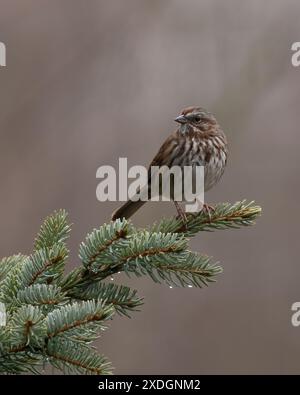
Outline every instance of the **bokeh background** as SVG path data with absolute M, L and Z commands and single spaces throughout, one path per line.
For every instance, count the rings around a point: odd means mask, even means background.
M 96 200 L 96 169 L 101 165 L 117 165 L 119 157 L 128 157 L 130 164 L 148 164 L 164 139 L 175 127 L 173 120 L 183 106 L 194 104 L 201 105 L 214 112 L 227 133 L 230 146 L 229 164 L 221 183 L 205 196 L 211 202 L 255 199 L 263 208 L 263 215 L 253 228 L 212 233 L 202 233 L 191 241 L 191 249 L 211 255 L 222 263 L 224 270 L 217 283 L 205 289 L 172 289 L 154 284 L 151 280 L 116 277 L 115 281 L 133 285 L 146 300 L 142 312 L 133 314 L 132 319 L 116 318 L 96 346 L 113 362 L 118 374 L 281 373 L 299 373 L 300 345 L 300 329 L 291 326 L 291 303 L 300 300 L 299 225 L 299 134 L 300 70 L 291 65 L 291 44 L 300 40 L 299 22 L 300 4 L 298 0 L 253 0 L 249 2 L 212 0 L 0 0 L 0 40 L 7 45 L 7 68 L 0 68 L 0 176 L 1 180 L 0 237 L 1 257 L 18 252 L 30 253 L 34 237 L 43 218 L 55 209 L 66 208 L 74 225 L 70 241 L 72 252 L 69 268 L 79 264 L 77 256 L 78 245 L 88 231 L 108 220 L 118 203 L 101 203 Z M 134 223 L 142 227 L 165 215 L 174 215 L 174 207 L 168 203 L 150 203 L 135 215 Z

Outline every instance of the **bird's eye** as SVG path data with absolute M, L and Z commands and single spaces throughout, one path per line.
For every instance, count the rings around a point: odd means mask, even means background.
M 201 121 L 201 117 L 197 115 L 194 116 L 194 121 L 196 122 L 200 122 Z

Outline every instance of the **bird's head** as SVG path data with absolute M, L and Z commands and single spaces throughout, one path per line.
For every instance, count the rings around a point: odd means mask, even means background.
M 177 122 L 185 129 L 187 125 L 193 128 L 193 130 L 204 131 L 208 130 L 213 125 L 217 123 L 216 119 L 213 114 L 209 112 L 203 108 L 199 107 L 188 107 L 183 109 L 180 114 L 175 120 Z

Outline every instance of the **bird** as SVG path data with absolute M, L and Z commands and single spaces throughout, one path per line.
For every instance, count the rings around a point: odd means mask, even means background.
M 224 172 L 227 163 L 228 151 L 228 145 L 226 136 L 215 117 L 212 113 L 201 107 L 195 106 L 190 106 L 183 109 L 180 113 L 174 120 L 179 126 L 164 142 L 149 166 L 148 175 L 147 193 L 151 193 L 151 179 L 153 175 L 150 170 L 152 166 L 166 166 L 170 168 L 173 166 L 178 166 L 183 169 L 186 166 L 204 166 L 204 192 L 210 190 L 214 185 L 218 183 Z M 138 200 L 132 198 L 116 210 L 112 215 L 112 220 L 125 218 L 129 218 L 147 202 L 138 198 Z M 173 193 L 172 197 L 179 217 L 185 222 L 188 220 L 185 212 L 174 197 L 174 189 L 179 188 L 184 189 L 183 185 L 173 185 Z M 214 207 L 202 202 L 201 209 L 207 211 L 210 219 Z

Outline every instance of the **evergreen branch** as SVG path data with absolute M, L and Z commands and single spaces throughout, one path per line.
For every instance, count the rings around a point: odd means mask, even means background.
M 128 275 L 148 276 L 156 282 L 164 282 L 172 286 L 192 286 L 201 287 L 215 280 L 216 276 L 222 271 L 221 267 L 213 263 L 209 257 L 188 251 L 188 238 L 199 231 L 231 228 L 252 225 L 262 210 L 251 202 L 242 201 L 235 204 L 218 204 L 211 217 L 202 212 L 196 215 L 188 215 L 188 223 L 184 226 L 179 220 L 173 219 L 164 220 L 147 230 L 137 230 L 126 220 L 112 222 L 92 231 L 80 245 L 79 254 L 83 264 L 63 277 L 64 268 L 68 252 L 65 242 L 70 230 L 65 210 L 61 210 L 46 219 L 35 242 L 35 252 L 29 257 L 19 255 L 1 259 L 0 267 L 0 320 L 6 310 L 6 326 L 0 328 L 0 372 L 13 373 L 32 372 L 37 374 L 39 365 L 48 358 L 51 364 L 61 370 L 80 373 L 103 374 L 111 374 L 111 367 L 104 357 L 99 355 L 88 344 L 99 336 L 107 320 L 111 319 L 115 311 L 127 316 L 142 304 L 142 299 L 137 296 L 136 291 L 124 286 L 103 282 L 104 279 L 122 270 Z
M 67 221 L 67 212 L 64 210 L 56 211 L 45 219 L 43 224 L 40 229 L 39 233 L 36 239 L 35 238 L 34 251 L 46 248 L 51 248 L 56 244 L 60 244 L 64 242 L 69 236 L 71 228 Z
M 92 266 L 93 273 L 97 273 L 97 278 L 105 278 L 119 271 L 123 271 L 130 276 L 131 273 L 138 276 L 147 275 L 151 277 L 153 281 L 158 282 L 165 281 L 168 285 L 181 286 L 193 285 L 199 287 L 210 282 L 214 281 L 216 275 L 221 272 L 221 267 L 211 263 L 209 259 L 205 256 L 199 256 L 186 251 L 187 242 L 183 235 L 176 234 L 150 233 L 145 231 L 132 235 L 125 247 L 112 252 L 108 263 L 99 267 L 95 265 Z M 89 282 L 91 277 L 87 277 Z
M 13 374 L 17 374 L 30 372 L 35 374 L 39 374 L 38 368 L 40 364 L 42 359 L 42 355 L 35 355 L 29 352 L 21 351 L 17 353 L 7 354 L 4 356 L 0 356 L 0 373 Z
M 124 271 L 127 275 L 134 274 L 137 276 L 147 275 L 151 277 L 153 281 L 161 283 L 163 280 L 169 285 L 179 286 L 177 285 L 186 286 L 193 285 L 199 287 L 215 280 L 215 276 L 219 274 L 222 270 L 220 266 L 211 263 L 207 256 L 199 256 L 186 250 L 187 242 L 183 235 L 175 234 L 151 233 L 144 231 L 131 236 L 126 246 L 111 252 L 110 260 L 99 266 L 93 265 L 91 269 L 93 270 L 92 274 L 83 281 L 81 287 L 91 282 L 92 278 L 96 275 L 98 279 L 103 279 L 119 271 Z
M 38 250 L 26 261 L 22 269 L 21 275 L 22 281 L 22 287 L 29 286 L 35 283 L 49 283 L 63 274 L 64 264 L 68 256 L 68 251 L 64 244 L 57 243 L 51 248 L 46 248 Z
M 49 341 L 46 352 L 50 359 L 50 363 L 56 368 L 68 373 L 93 374 L 103 375 L 104 374 L 111 374 L 112 367 L 105 357 L 98 354 L 92 348 L 88 347 L 84 344 L 61 338 L 54 338 Z
M 82 278 L 86 272 L 86 270 L 83 266 L 79 266 L 71 271 L 66 275 L 58 279 L 57 282 L 63 291 L 63 292 L 67 292 L 70 290 L 71 293 L 82 279 Z
M 105 224 L 98 229 L 94 229 L 91 233 L 87 235 L 86 240 L 80 244 L 79 251 L 79 257 L 86 268 L 89 269 L 92 265 L 100 263 L 106 259 L 106 255 L 111 255 L 111 249 L 122 248 L 127 241 L 126 237 L 130 234 L 132 230 L 132 226 L 125 220 L 118 220 L 112 223 Z
M 14 267 L 9 270 L 6 276 L 0 284 L 0 302 L 9 305 L 14 305 L 15 297 L 21 286 L 21 277 L 22 269 L 25 264 L 29 258 L 24 256 L 22 259 L 15 261 Z
M 2 282 L 6 279 L 6 277 L 10 271 L 14 269 L 18 265 L 22 264 L 27 257 L 23 255 L 19 254 L 18 255 L 14 255 L 9 257 L 2 258 L 0 262 L 0 287 Z
M 155 256 L 146 256 L 139 259 L 128 259 L 124 267 L 124 270 L 129 276 L 131 272 L 137 276 L 149 275 L 154 282 L 160 283 L 164 281 L 170 286 L 190 286 L 201 287 L 215 281 L 215 277 L 222 272 L 222 268 L 216 264 L 212 263 L 209 257 L 195 254 L 188 251 L 182 251 L 179 253 L 172 253 Z
M 29 304 L 39 306 L 55 306 L 67 303 L 69 299 L 61 292 L 61 288 L 55 285 L 39 284 L 34 284 L 29 286 L 22 290 L 18 291 L 17 296 L 17 300 L 22 304 Z
M 65 336 L 74 338 L 79 341 L 89 342 L 97 338 L 97 334 L 100 330 L 104 330 L 106 327 L 102 324 L 107 320 L 112 318 L 114 311 L 113 307 L 110 305 L 106 306 L 100 301 L 88 300 L 90 301 L 77 302 L 70 305 L 64 306 L 54 310 L 47 315 L 47 335 L 50 339 L 57 336 Z
M 98 278 L 105 278 L 113 274 L 124 270 L 125 264 L 130 260 L 141 259 L 149 257 L 153 257 L 162 255 L 175 252 L 182 251 L 187 247 L 187 241 L 182 235 L 167 233 L 169 234 L 157 233 L 150 233 L 147 231 L 142 231 L 132 235 L 123 246 L 122 248 L 111 249 L 106 255 L 100 263 L 96 262 L 91 266 L 90 270 L 98 275 Z
M 143 304 L 142 298 L 137 297 L 137 290 L 132 290 L 128 287 L 115 284 L 108 283 L 96 282 L 97 283 L 92 283 L 86 287 L 76 288 L 73 295 L 76 299 L 89 300 L 103 300 L 106 304 L 110 304 L 114 306 L 116 310 L 119 314 L 129 316 L 128 312 L 133 311 L 138 311 L 138 307 Z
M 34 347 L 40 347 L 44 344 L 44 340 L 46 336 L 46 326 L 45 317 L 42 313 L 39 308 L 34 306 L 28 305 L 24 305 L 15 311 L 10 319 L 8 323 L 9 330 L 10 330 L 9 334 L 10 352 L 23 351 L 27 346 Z
M 190 238 L 200 231 L 206 231 L 223 230 L 227 228 L 239 228 L 243 226 L 249 226 L 254 224 L 257 217 L 261 215 L 261 208 L 253 203 L 255 201 L 248 202 L 244 200 L 235 204 L 223 203 L 216 205 L 215 210 L 211 212 L 211 216 L 207 213 L 202 211 L 196 214 L 187 214 L 188 223 L 183 225 L 181 220 L 175 218 L 167 219 L 163 219 L 160 223 L 156 224 L 151 228 L 151 232 L 172 232 L 181 233 Z

